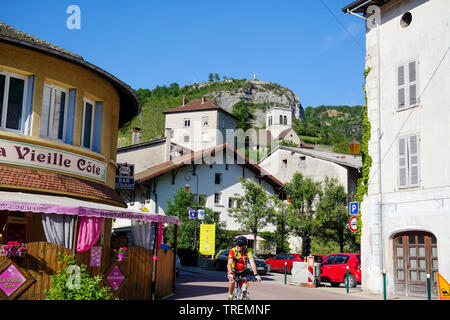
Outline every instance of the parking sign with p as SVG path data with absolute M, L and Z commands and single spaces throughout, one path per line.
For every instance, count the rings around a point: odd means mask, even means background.
M 350 211 L 350 215 L 357 215 L 357 214 L 359 210 L 359 203 L 357 202 L 350 202 L 350 206 L 349 211 Z

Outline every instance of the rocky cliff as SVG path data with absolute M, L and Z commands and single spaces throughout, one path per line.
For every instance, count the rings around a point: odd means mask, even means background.
M 291 107 L 293 112 L 293 117 L 301 120 L 305 119 L 304 114 L 304 110 L 299 100 L 299 96 L 289 89 L 283 87 L 275 83 L 256 80 L 251 80 L 243 83 L 239 87 L 230 89 L 226 88 L 222 88 L 219 90 L 212 90 L 207 96 L 211 98 L 221 107 L 232 113 L 233 105 L 240 101 L 250 102 L 261 106 L 262 107 L 255 110 L 255 125 L 260 126 L 265 123 L 265 114 L 263 112 L 275 104 L 282 104 Z M 202 84 L 197 84 L 198 87 L 207 87 L 210 83 L 204 83 Z M 224 80 L 228 82 L 232 80 Z

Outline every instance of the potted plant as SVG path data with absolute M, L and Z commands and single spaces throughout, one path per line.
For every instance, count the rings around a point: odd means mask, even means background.
M 127 260 L 127 254 L 128 256 L 127 249 L 124 245 L 124 247 L 120 247 L 119 249 L 114 249 L 114 251 L 116 254 L 116 260 L 119 261 L 123 261 Z
M 20 243 L 17 241 L 9 241 L 6 245 L 2 245 L 1 252 L 0 256 L 11 256 L 24 257 L 28 250 L 25 245 L 24 243 Z

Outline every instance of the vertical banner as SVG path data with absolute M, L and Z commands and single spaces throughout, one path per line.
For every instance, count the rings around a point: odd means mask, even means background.
M 199 250 L 202 255 L 214 255 L 215 253 L 215 225 L 213 224 L 201 224 L 200 227 L 200 246 Z

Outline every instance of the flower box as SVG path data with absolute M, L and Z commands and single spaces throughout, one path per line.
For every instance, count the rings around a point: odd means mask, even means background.
M 122 247 L 118 249 L 114 249 L 115 255 L 115 260 L 118 261 L 126 261 L 128 257 L 127 249 L 126 247 Z
M 9 241 L 8 244 L 4 245 L 0 248 L 0 256 L 20 257 L 24 257 L 26 254 L 28 250 L 25 245 L 24 243 L 20 243 L 16 241 Z
M 0 250 L 0 256 L 18 257 L 24 257 L 26 255 L 27 251 L 8 250 L 1 249 Z

